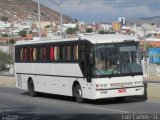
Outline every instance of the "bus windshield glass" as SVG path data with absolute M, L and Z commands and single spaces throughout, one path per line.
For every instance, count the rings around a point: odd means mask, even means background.
M 95 58 L 94 73 L 92 74 L 97 75 L 101 75 L 105 76 L 110 75 L 108 76 L 123 75 L 131 75 L 133 76 L 137 74 L 142 74 L 142 69 L 140 61 L 138 43 L 134 42 L 126 42 L 124 43 L 103 44 L 99 44 L 95 45 L 94 49 L 95 53 Z

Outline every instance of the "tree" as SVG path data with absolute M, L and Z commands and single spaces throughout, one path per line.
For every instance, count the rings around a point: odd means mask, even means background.
M 2 51 L 0 51 L 0 71 L 2 71 L 6 69 L 6 64 L 13 64 L 13 60 L 12 56 Z
M 45 28 L 50 28 L 51 26 L 50 25 L 46 25 Z
M 0 19 L 1 20 L 5 22 L 8 21 L 8 17 L 4 16 L 1 16 Z
M 35 8 L 34 13 L 38 13 L 36 9 Z
M 154 26 L 156 24 L 152 22 L 151 25 Z
M 92 33 L 93 32 L 92 28 L 87 28 L 86 31 L 86 33 Z
M 6 34 L 2 34 L 2 37 L 8 37 L 10 35 Z
M 97 33 L 101 34 L 105 34 L 105 31 L 103 30 L 101 30 Z
M 22 37 L 26 37 L 27 31 L 23 30 L 22 30 L 17 34 Z
M 15 44 L 15 41 L 16 40 L 12 39 L 6 42 L 8 43 L 5 44 Z
M 147 52 L 150 48 L 154 48 L 153 47 L 150 43 L 144 43 L 145 45 L 146 50 Z
M 76 28 L 67 28 L 66 33 L 69 34 L 74 34 L 76 32 Z

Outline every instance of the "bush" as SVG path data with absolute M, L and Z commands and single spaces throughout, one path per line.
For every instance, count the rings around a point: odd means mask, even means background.
M 74 34 L 76 32 L 76 28 L 68 28 L 66 31 L 67 34 Z
M 103 30 L 101 30 L 97 33 L 101 34 L 105 34 L 105 31 Z
M 50 28 L 51 26 L 50 25 L 46 25 L 45 28 Z
M 86 33 L 92 33 L 93 32 L 92 28 L 87 28 L 86 31 Z
M 8 21 L 8 17 L 4 16 L 1 16 L 0 19 L 1 20 L 5 22 Z
M 27 31 L 23 30 L 22 30 L 17 34 L 22 37 L 26 37 Z
M 6 64 L 13 64 L 13 60 L 12 56 L 2 51 L 0 51 L 0 71 L 6 70 Z
M 2 37 L 8 37 L 10 35 L 6 34 L 2 34 Z

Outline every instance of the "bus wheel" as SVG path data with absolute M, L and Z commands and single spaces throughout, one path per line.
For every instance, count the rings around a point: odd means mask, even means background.
M 37 96 L 37 92 L 35 92 L 34 85 L 33 81 L 31 79 L 28 84 L 28 88 L 30 95 L 30 96 L 34 97 Z
M 79 103 L 83 103 L 84 101 L 83 97 L 82 96 L 82 90 L 79 84 L 78 84 L 74 87 L 73 91 L 74 89 L 73 93 L 74 91 L 74 95 L 75 97 L 77 102 Z

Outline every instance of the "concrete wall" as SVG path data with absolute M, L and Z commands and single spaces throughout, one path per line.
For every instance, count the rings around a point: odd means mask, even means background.
M 15 87 L 16 85 L 15 81 L 15 77 L 1 76 L 0 77 L 0 87 Z
M 147 83 L 147 99 L 152 100 L 160 101 L 160 83 Z

